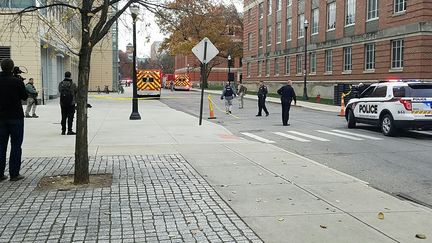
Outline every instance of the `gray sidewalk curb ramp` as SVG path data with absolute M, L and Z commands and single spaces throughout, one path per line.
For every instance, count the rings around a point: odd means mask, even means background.
M 335 112 L 339 113 L 340 111 L 340 107 L 338 106 L 327 105 L 323 104 L 313 103 L 311 102 L 297 101 L 297 106 L 321 111 L 331 112 Z M 274 103 L 279 103 L 280 105 L 280 99 L 272 97 L 267 97 L 266 101 Z M 206 93 L 211 94 L 215 94 L 220 95 L 222 91 L 212 90 L 205 90 Z M 246 97 L 245 98 L 254 100 L 258 100 L 257 96 L 248 94 L 244 96 Z M 191 89 L 196 92 L 200 91 L 201 90 L 195 89 Z

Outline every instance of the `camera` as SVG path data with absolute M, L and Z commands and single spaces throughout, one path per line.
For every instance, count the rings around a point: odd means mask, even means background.
M 19 74 L 26 73 L 24 72 L 19 68 L 21 67 L 16 66 L 15 68 L 14 66 L 13 72 L 13 76 L 21 80 L 22 81 L 23 81 L 27 78 L 24 78 Z

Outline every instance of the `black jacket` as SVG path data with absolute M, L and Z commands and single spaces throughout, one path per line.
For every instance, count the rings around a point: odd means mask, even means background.
M 24 117 L 22 105 L 22 100 L 27 100 L 28 96 L 24 83 L 24 82 L 19 79 L 12 76 L 12 73 L 8 74 L 0 71 L 0 119 L 19 119 Z
M 257 94 L 258 96 L 258 97 L 262 98 L 266 98 L 268 91 L 267 87 L 264 85 L 262 86 L 260 86 Z
M 284 86 L 280 88 L 277 92 L 280 96 L 281 94 L 281 101 L 284 102 L 291 102 L 293 99 L 296 103 L 296 95 L 294 89 L 289 85 L 284 85 Z

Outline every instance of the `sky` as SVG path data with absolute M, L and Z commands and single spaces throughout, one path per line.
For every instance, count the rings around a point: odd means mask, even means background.
M 161 32 L 155 21 L 154 17 L 150 12 L 145 11 L 140 14 L 140 19 L 137 23 L 137 57 L 149 57 L 151 44 L 155 41 L 163 41 L 165 37 Z M 132 18 L 129 13 L 124 13 L 119 22 L 119 49 L 125 51 L 128 43 L 132 43 L 133 36 L 132 29 Z M 234 3 L 238 10 L 241 12 L 243 11 L 243 0 L 219 0 L 228 3 Z

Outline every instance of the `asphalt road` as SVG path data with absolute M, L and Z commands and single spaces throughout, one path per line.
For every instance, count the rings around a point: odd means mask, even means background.
M 271 143 L 284 149 L 301 155 L 365 181 L 374 187 L 391 194 L 412 200 L 432 208 L 432 131 L 426 132 L 409 131 L 403 133 L 396 137 L 384 137 L 377 128 L 366 125 L 360 125 L 355 129 L 347 129 L 345 120 L 333 113 L 319 111 L 298 107 L 292 107 L 290 114 L 290 120 L 291 126 L 287 127 L 282 126 L 280 104 L 267 103 L 267 107 L 270 113 L 270 117 L 254 117 L 257 113 L 257 100 L 245 100 L 245 109 L 238 109 L 238 100 L 234 101 L 233 112 L 231 116 L 224 113 L 224 104 L 220 96 L 212 95 L 214 101 L 216 119 L 211 121 L 222 125 L 236 135 L 251 140 Z M 188 92 L 164 90 L 161 101 L 174 109 L 199 117 L 200 93 L 192 91 Z M 209 116 L 207 94 L 204 96 L 204 120 Z

